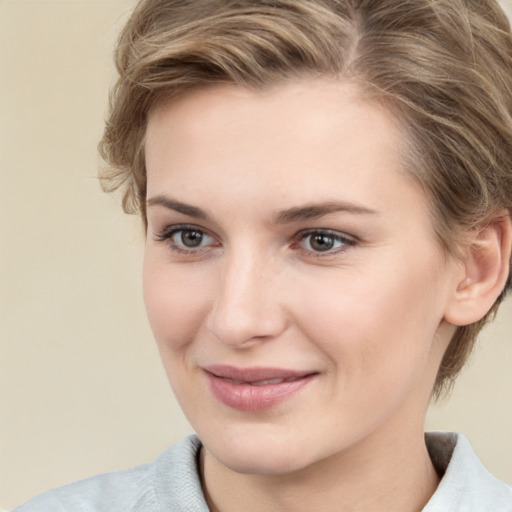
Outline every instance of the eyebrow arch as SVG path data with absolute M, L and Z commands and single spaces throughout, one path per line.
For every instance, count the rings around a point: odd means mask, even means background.
M 294 207 L 277 212 L 273 217 L 273 223 L 280 224 L 316 219 L 331 213 L 340 212 L 345 212 L 359 214 L 368 214 L 375 215 L 379 213 L 374 210 L 347 202 L 335 202 L 331 201 L 317 204 L 311 204 L 299 207 Z M 199 208 L 167 197 L 162 195 L 158 195 L 147 200 L 145 205 L 150 206 L 158 205 L 194 218 L 205 220 L 211 220 L 210 216 L 203 210 Z
M 210 220 L 209 215 L 203 210 L 197 207 L 180 202 L 166 197 L 167 196 L 159 195 L 146 200 L 146 205 L 149 206 L 159 205 L 171 210 L 181 213 L 185 215 L 199 219 L 206 220 Z
M 338 212 L 345 212 L 359 214 L 363 214 L 378 215 L 378 212 L 374 210 L 348 202 L 323 202 L 325 203 L 311 204 L 299 207 L 295 207 L 278 212 L 274 215 L 273 220 L 275 224 L 279 224 L 316 219 L 328 214 Z

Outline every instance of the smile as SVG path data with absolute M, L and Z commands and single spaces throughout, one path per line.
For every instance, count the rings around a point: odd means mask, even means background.
M 291 398 L 305 386 L 314 380 L 318 373 L 309 371 L 308 372 L 274 368 L 239 368 L 222 365 L 215 365 L 204 368 L 212 393 L 217 400 L 229 407 L 246 412 L 253 412 L 262 411 L 276 406 L 286 400 Z

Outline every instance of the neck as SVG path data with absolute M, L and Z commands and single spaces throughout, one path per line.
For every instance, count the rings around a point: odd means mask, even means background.
M 383 439 L 365 439 L 364 446 L 354 446 L 347 450 L 293 473 L 274 475 L 242 474 L 231 471 L 204 449 L 202 456 L 202 469 L 205 492 L 210 509 L 214 512 L 233 512 L 241 510 L 245 512 L 276 512 L 321 510 L 327 512 L 350 512 L 362 510 L 369 512 L 420 512 L 435 491 L 439 478 L 429 458 L 421 428 L 417 435 L 406 438 L 396 433 L 383 443 Z

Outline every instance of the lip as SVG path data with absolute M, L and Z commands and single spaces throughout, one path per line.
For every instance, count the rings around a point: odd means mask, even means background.
M 212 393 L 220 402 L 229 407 L 246 412 L 255 412 L 269 409 L 291 398 L 305 386 L 313 381 L 319 373 L 312 371 L 300 371 L 287 369 L 259 367 L 241 368 L 225 365 L 212 365 L 203 368 L 207 376 Z

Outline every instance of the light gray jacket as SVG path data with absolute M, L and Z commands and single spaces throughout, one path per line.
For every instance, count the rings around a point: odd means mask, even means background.
M 195 436 L 190 436 L 165 451 L 151 463 L 122 471 L 104 474 L 74 483 L 46 493 L 17 508 L 12 512 L 209 512 L 202 491 L 198 471 L 199 439 Z M 444 474 L 438 489 L 422 512 L 512 512 L 512 488 L 491 475 L 480 462 L 467 439 L 462 434 L 448 433 L 431 433 L 426 435 L 427 446 L 434 465 Z

